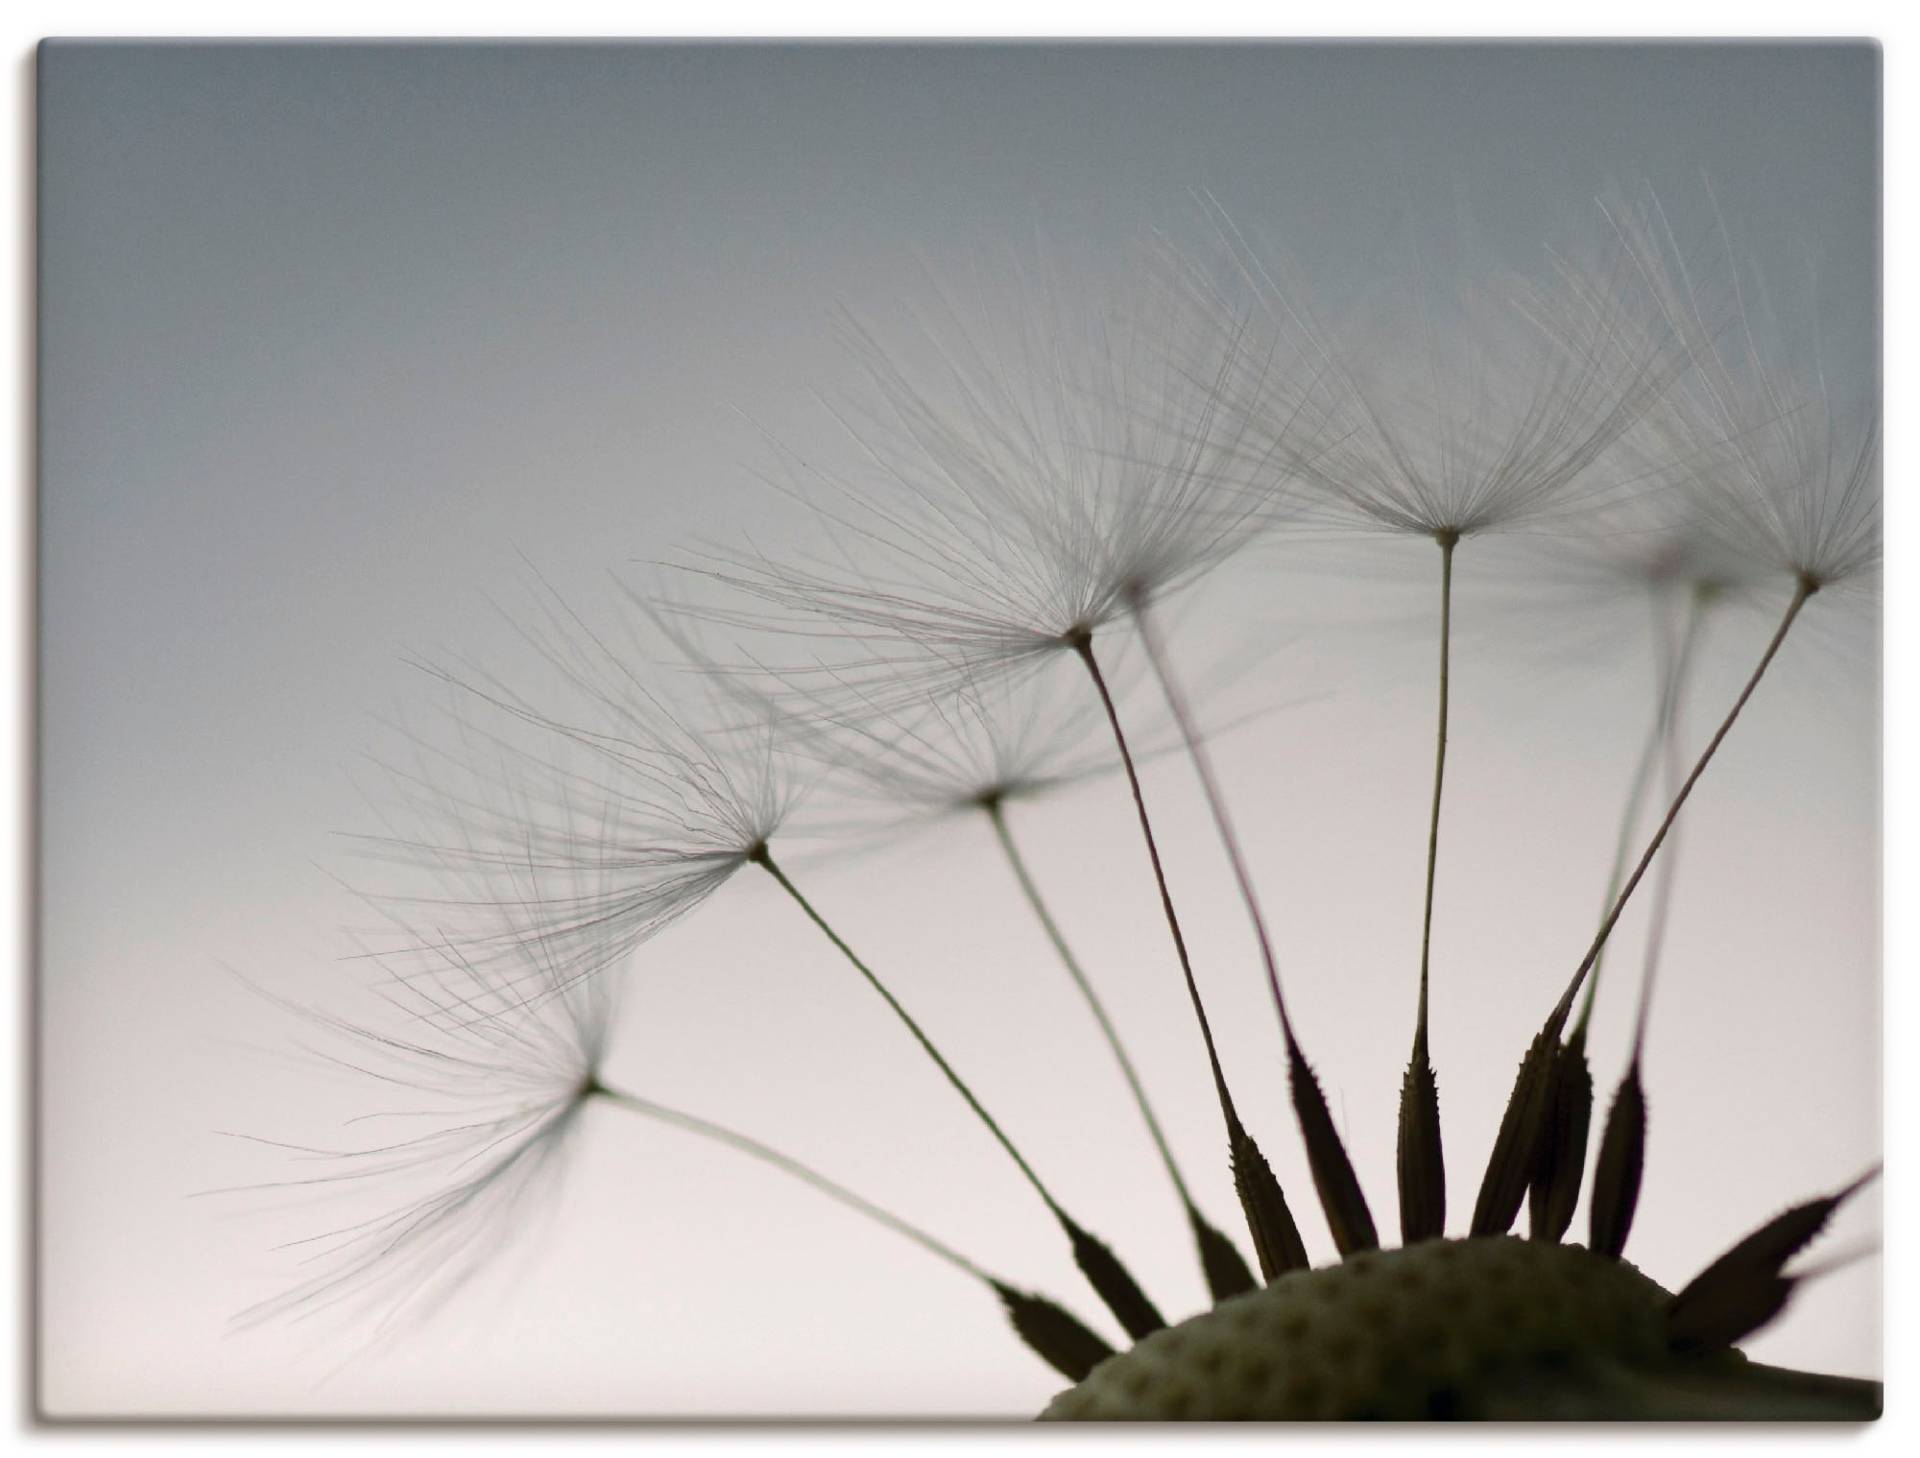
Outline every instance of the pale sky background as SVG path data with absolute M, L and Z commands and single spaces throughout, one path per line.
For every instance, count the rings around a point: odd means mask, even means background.
M 302 999 L 356 1006 L 337 928 L 356 914 L 327 873 L 371 880 L 334 833 L 368 828 L 362 756 L 386 744 L 377 718 L 426 701 L 410 651 L 518 661 L 487 595 L 510 595 L 522 553 L 590 606 L 607 602 L 607 570 L 766 521 L 753 423 L 804 435 L 811 391 L 846 381 L 830 310 L 887 316 L 936 275 L 1033 237 L 1102 273 L 1149 229 L 1191 230 L 1193 188 L 1286 245 L 1335 300 L 1379 277 L 1404 214 L 1448 228 L 1464 213 L 1488 262 L 1523 267 L 1588 224 L 1594 194 L 1642 178 L 1697 220 L 1703 175 L 1771 281 L 1817 316 L 1842 387 L 1859 384 L 1875 313 L 1879 61 L 1870 47 L 527 47 L 52 44 L 41 53 L 42 1401 L 54 1413 L 1031 1414 L 1058 1386 L 972 1283 L 780 1177 L 680 1134 L 593 1109 L 545 1218 L 458 1307 L 377 1350 L 320 1323 L 229 1333 L 232 1314 L 286 1284 L 301 1214 L 195 1192 L 299 1172 L 218 1130 L 300 1139 L 339 1101 L 279 1055 L 294 1031 L 221 968 Z M 1671 939 L 1648 1051 L 1650 1161 L 1630 1258 L 1672 1286 L 1776 1209 L 1851 1177 L 1879 1151 L 1879 748 L 1875 624 L 1862 613 L 1788 652 L 1689 807 Z M 1393 1115 L 1411 1022 L 1431 733 L 1430 550 L 1385 551 L 1352 583 L 1253 559 L 1185 629 L 1234 641 L 1288 635 L 1253 697 L 1315 696 L 1220 745 L 1304 1033 L 1382 1230 L 1393 1228 Z M 1052 1226 L 903 1034 L 771 888 L 744 877 L 636 958 L 612 1069 L 638 1091 L 752 1131 L 915 1217 L 983 1263 L 1098 1315 Z M 1434 1042 L 1459 1227 L 1519 1055 L 1590 933 L 1649 677 L 1639 639 L 1566 658 L 1592 631 L 1483 589 L 1465 548 L 1436 946 Z M 914 1006 L 1076 1211 L 1119 1249 L 1171 1317 L 1202 1299 L 1176 1209 L 1100 1047 L 976 825 L 808 870 L 818 900 Z M 1017 815 L 1038 876 L 1112 1003 L 1209 1214 L 1239 1237 L 1211 1096 L 1120 784 L 1104 780 Z M 1148 779 L 1235 1090 L 1320 1257 L 1331 1254 L 1289 1118 L 1270 1006 L 1189 774 L 1169 758 Z M 1880 1264 L 1871 1259 L 1808 1290 L 1753 1354 L 1829 1371 L 1878 1373 Z M 1768 627 L 1751 613 L 1716 627 L 1691 718 L 1727 702 Z M 1598 1103 L 1620 1074 L 1631 1006 L 1624 954 L 1595 1024 Z M 1879 1231 L 1871 1199 L 1835 1223 L 1834 1251 Z

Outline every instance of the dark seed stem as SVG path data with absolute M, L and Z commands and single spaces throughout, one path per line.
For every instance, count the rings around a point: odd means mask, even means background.
M 1450 634 L 1452 563 L 1458 535 L 1450 532 L 1437 536 L 1442 558 L 1437 718 L 1435 760 L 1426 864 L 1417 1016 L 1416 1047 L 1424 1048 L 1427 1041 L 1431 939 L 1441 810 L 1448 744 L 1450 668 Z
M 1710 599 L 1709 591 L 1697 586 L 1691 595 L 1688 617 L 1677 650 L 1662 633 L 1661 661 L 1655 707 L 1628 792 L 1602 906 L 1603 915 L 1618 893 L 1630 851 L 1632 835 L 1655 767 L 1664 749 L 1670 768 L 1668 791 L 1672 792 L 1677 775 L 1671 773 L 1672 759 L 1677 747 L 1674 720 Z M 1604 948 L 1592 967 L 1575 1027 L 1583 1035 L 1588 1028 L 1601 976 Z
M 1108 1012 L 1058 926 L 1012 836 L 1002 803 L 995 801 L 983 806 L 999 845 L 1028 904 L 1099 1027 L 1124 1078 L 1162 1162 L 1183 1205 L 1192 1206 L 1191 1195 L 1135 1067 Z
M 1251 922 L 1281 1026 L 1289 1047 L 1294 1045 L 1294 1035 L 1281 987 L 1277 964 L 1253 882 L 1196 725 L 1175 680 L 1157 634 L 1142 605 L 1134 608 L 1134 617 L 1151 666 L 1183 740 Z
M 1116 1317 L 1136 1339 L 1164 1325 L 1163 1319 L 1116 1257 L 1067 1214 L 1005 1132 L 916 1021 L 867 964 L 849 946 L 785 874 L 763 844 L 749 857 L 764 868 L 887 1004 L 1020 1170 L 1069 1239 L 1078 1265 Z
M 1011 833 L 1002 800 L 994 799 L 981 802 L 1004 856 L 1028 904 L 1099 1027 L 1122 1074 L 1180 1202 L 1196 1242 L 1210 1292 L 1216 1300 L 1253 1288 L 1253 1278 L 1230 1240 L 1211 1225 L 1196 1206 L 1135 1067 L 1110 1016 L 1056 922 Z
M 1087 669 L 1105 711 L 1125 771 L 1164 912 L 1205 1049 L 1226 1129 L 1235 1188 L 1252 1236 L 1262 1274 L 1269 1280 L 1285 1271 L 1309 1264 L 1279 1183 L 1240 1118 L 1231 1097 L 1164 870 L 1136 766 L 1109 687 L 1094 652 L 1090 633 L 1083 632 L 1068 640 Z
M 1143 601 L 1134 602 L 1133 615 L 1152 669 L 1182 736 L 1255 933 L 1286 1046 L 1290 1092 L 1309 1158 L 1310 1170 L 1336 1245 L 1342 1255 L 1378 1247 L 1377 1231 L 1317 1079 L 1299 1046 L 1284 1000 L 1275 956 L 1254 885 L 1201 737 Z
M 1203 1040 L 1221 1109 L 1231 1125 L 1237 1121 L 1217 1048 L 1192 967 L 1190 955 L 1169 888 L 1135 764 L 1112 695 L 1087 635 L 1074 640 L 1074 647 L 1090 675 L 1101 700 L 1125 770 L 1164 913 Z
M 735 1150 L 783 1172 L 859 1214 L 919 1245 L 937 1258 L 976 1279 L 989 1284 L 998 1284 L 988 1272 L 932 1235 L 783 1152 L 735 1130 L 672 1107 L 596 1082 L 587 1092 L 610 1104 L 673 1126 Z
M 595 1079 L 585 1092 L 612 1105 L 683 1130 L 746 1155 L 779 1170 L 860 1215 L 901 1236 L 991 1289 L 1000 1300 L 1011 1325 L 1027 1345 L 1070 1381 L 1080 1381 L 1113 1350 L 1055 1301 L 1011 1287 L 926 1231 L 772 1146 L 725 1126 L 609 1086 Z
M 1064 1218 L 1064 1211 L 1013 1142 L 920 1026 L 871 968 L 854 952 L 763 848 L 753 858 L 764 868 L 879 995 L 991 1133 L 1056 1218 Z
M 1705 598 L 1697 592 L 1692 599 L 1685 631 L 1673 656 L 1665 697 L 1662 731 L 1668 792 L 1672 794 L 1679 779 L 1683 763 L 1681 755 L 1681 691 L 1689 671 L 1706 607 Z M 1678 845 L 1670 846 L 1657 874 L 1649 921 L 1632 1055 L 1637 1065 L 1643 1049 L 1653 989 L 1668 927 Z
M 1427 851 L 1416 1024 L 1408 1067 L 1403 1078 L 1397 1130 L 1396 1161 L 1403 1240 L 1410 1242 L 1441 1235 L 1445 1222 L 1446 1186 L 1436 1082 L 1431 1065 L 1429 1042 L 1429 994 L 1431 943 L 1440 820 L 1448 743 L 1450 688 L 1451 589 L 1453 557 L 1459 534 L 1448 531 L 1435 535 L 1442 557 L 1435 757 Z
M 1798 615 L 1819 585 L 1811 579 L 1802 578 L 1762 655 L 1737 698 L 1676 793 L 1659 826 L 1613 904 L 1562 998 L 1562 1005 L 1568 1009 L 1600 953 L 1626 905 L 1667 836 L 1694 787 L 1761 681 Z
M 1657 676 L 1654 711 L 1641 743 L 1623 806 L 1614 849 L 1599 910 L 1603 918 L 1612 904 L 1625 876 L 1640 815 L 1659 755 L 1666 721 L 1666 697 L 1670 680 L 1669 655 L 1663 650 Z M 1595 960 L 1575 1026 L 1583 1036 L 1589 1027 L 1604 960 L 1604 951 Z M 1656 643 L 1665 644 L 1660 632 L 1659 605 L 1656 600 Z

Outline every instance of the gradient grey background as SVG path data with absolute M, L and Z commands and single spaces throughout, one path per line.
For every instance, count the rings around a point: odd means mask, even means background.
M 889 310 L 936 273 L 1041 231 L 1098 270 L 1149 227 L 1186 227 L 1200 186 L 1245 225 L 1279 234 L 1334 297 L 1376 275 L 1399 217 L 1470 218 L 1491 262 L 1530 265 L 1610 180 L 1648 178 L 1670 199 L 1698 200 L 1702 172 L 1770 275 L 1810 298 L 1841 359 L 1870 358 L 1877 208 L 1879 57 L 1870 47 L 497 47 L 52 44 L 41 51 L 42 1382 L 51 1412 L 1031 1413 L 1056 1386 L 970 1282 L 737 1156 L 595 1109 L 548 1218 L 449 1316 L 375 1352 L 316 1324 L 228 1334 L 228 1317 L 283 1284 L 302 1213 L 194 1193 L 291 1171 L 217 1131 L 290 1132 L 336 1102 L 276 1055 L 291 1030 L 221 969 L 316 1000 L 351 978 L 335 930 L 354 910 L 320 867 L 361 876 L 332 832 L 366 828 L 358 755 L 383 743 L 375 715 L 423 700 L 405 651 L 514 652 L 484 596 L 514 582 L 520 552 L 591 602 L 610 568 L 758 520 L 753 419 L 803 433 L 807 390 L 844 379 L 828 309 Z M 1878 688 L 1870 623 L 1844 654 L 1819 634 L 1785 658 L 1695 798 L 1648 1062 L 1652 1149 L 1631 1257 L 1671 1285 L 1776 1208 L 1854 1173 L 1879 1149 Z M 1291 635 L 1277 691 L 1318 696 L 1220 748 L 1242 818 L 1309 1045 L 1383 1227 L 1391 1225 L 1393 1109 L 1412 1011 L 1431 710 L 1430 550 L 1402 552 L 1407 589 L 1249 570 L 1238 609 Z M 1053 1229 L 897 1028 L 768 887 L 743 879 L 637 959 L 614 1070 L 640 1091 L 742 1125 L 900 1207 L 994 1268 L 1093 1310 Z M 1517 636 L 1480 617 L 1465 549 L 1433 1029 L 1459 1221 L 1524 1041 L 1589 934 L 1645 701 L 1642 648 L 1564 662 L 1549 631 Z M 1177 1314 L 1201 1294 L 1172 1203 L 1100 1050 L 976 826 L 813 870 L 816 893 L 939 1035 L 1042 1167 Z M 1036 867 L 1114 1005 L 1213 1218 L 1237 1231 L 1208 1088 L 1118 785 L 1100 783 L 1021 819 Z M 1166 760 L 1149 777 L 1237 1093 L 1323 1254 L 1266 1002 L 1237 905 L 1182 765 Z M 1879 1264 L 1870 1260 L 1809 1290 L 1754 1354 L 1834 1371 L 1878 1372 Z M 1694 721 L 1729 696 L 1767 627 L 1756 615 L 1716 630 Z M 1624 974 L 1598 1013 L 1593 1062 L 1602 1102 L 1620 1070 L 1630 1006 Z M 1833 1248 L 1879 1227 L 1872 1200 L 1843 1218 Z

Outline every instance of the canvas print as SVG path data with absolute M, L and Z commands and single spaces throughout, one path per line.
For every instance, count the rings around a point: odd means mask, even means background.
M 1873 43 L 276 43 L 48 41 L 37 56 L 41 954 L 36 980 L 35 1384 L 48 1419 L 1873 1420 L 1880 1381 L 1879 52 Z

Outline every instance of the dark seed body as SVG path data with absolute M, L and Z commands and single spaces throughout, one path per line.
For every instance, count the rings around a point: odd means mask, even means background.
M 1306 1267 L 1309 1263 L 1305 1248 L 1280 1186 L 1262 1152 L 1236 1118 L 1229 1123 L 1230 1158 L 1235 1187 L 1246 1216 L 1262 1276 L 1269 1281 L 1286 1272 Z
M 1000 1299 L 1012 1326 L 1025 1343 L 1053 1368 L 1072 1381 L 1081 1381 L 1100 1363 L 1115 1354 L 1110 1346 L 1070 1313 L 1048 1299 L 994 1281 L 993 1290 Z
M 1403 1080 L 1396 1151 L 1402 1240 L 1408 1244 L 1442 1235 L 1445 1226 L 1446 1184 L 1436 1083 L 1423 1037 L 1418 1040 Z
M 1311 1175 L 1337 1249 L 1343 1256 L 1377 1248 L 1379 1243 L 1368 1205 L 1334 1124 L 1316 1076 L 1296 1046 L 1289 1042 L 1290 1085 L 1296 1114 L 1308 1152 Z
M 1165 1319 L 1106 1244 L 1063 1215 L 1061 1222 L 1070 1239 L 1075 1262 L 1115 1317 L 1133 1338 L 1138 1339 L 1164 1327 Z
M 1669 1313 L 1670 1339 L 1681 1349 L 1709 1348 L 1737 1341 L 1776 1316 L 1791 1294 L 1797 1280 L 1781 1274 L 1783 1266 L 1823 1230 L 1836 1209 L 1878 1174 L 1877 1169 L 1838 1192 L 1789 1208 L 1735 1244 L 1684 1287 L 1672 1301 Z
M 1217 1302 L 1258 1288 L 1258 1283 L 1235 1244 L 1191 1205 L 1187 1205 L 1187 1218 L 1203 1263 L 1203 1268 L 1210 1295 Z
M 1617 1258 L 1625 1248 L 1637 1207 L 1644 1162 L 1646 1127 L 1646 1106 L 1636 1064 L 1631 1066 L 1615 1095 L 1609 1111 L 1596 1164 L 1590 1218 L 1590 1243 L 1596 1253 Z
M 1529 1230 L 1534 1239 L 1559 1241 L 1570 1226 L 1580 1193 L 1588 1147 L 1593 1096 L 1592 1077 L 1584 1051 L 1584 1039 L 1576 1032 L 1558 1051 L 1553 1072 L 1546 1134 L 1529 1191 Z
M 1550 1108 L 1553 1066 L 1567 1009 L 1559 1006 L 1529 1046 L 1521 1064 L 1500 1125 L 1475 1206 L 1470 1232 L 1476 1236 L 1502 1236 L 1510 1230 L 1537 1166 Z

